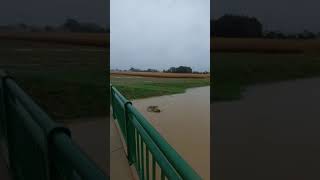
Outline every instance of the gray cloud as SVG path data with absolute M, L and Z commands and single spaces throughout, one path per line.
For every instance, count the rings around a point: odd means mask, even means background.
M 191 67 L 196 70 L 209 70 L 210 65 L 209 60 L 210 53 L 209 52 L 210 41 L 209 36 L 209 27 L 210 11 L 209 0 L 111 0 L 111 20 L 110 24 L 111 28 L 111 47 L 110 51 L 111 59 L 111 68 L 127 69 L 133 67 L 144 69 L 149 68 L 166 69 L 172 66 L 186 65 Z

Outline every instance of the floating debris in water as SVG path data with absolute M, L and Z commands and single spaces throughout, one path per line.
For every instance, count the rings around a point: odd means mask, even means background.
M 149 106 L 147 109 L 148 112 L 154 112 L 158 113 L 162 111 L 157 107 L 159 106 Z

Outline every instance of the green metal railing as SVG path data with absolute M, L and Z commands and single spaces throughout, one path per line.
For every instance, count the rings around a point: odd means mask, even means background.
M 134 165 L 138 175 L 141 180 L 158 179 L 168 179 L 173 180 L 177 179 L 196 180 L 201 178 L 183 159 L 166 141 L 146 119 L 140 112 L 136 110 L 132 103 L 125 98 L 116 88 L 111 85 L 111 103 L 114 118 L 118 123 L 127 146 L 127 154 L 129 163 Z
M 104 180 L 108 178 L 105 175 L 80 149 L 71 139 L 71 135 L 69 130 L 53 121 L 15 82 L 14 80 L 1 71 L 0 74 L 0 134 L 1 150 L 6 157 L 12 178 L 16 180 L 88 180 Z

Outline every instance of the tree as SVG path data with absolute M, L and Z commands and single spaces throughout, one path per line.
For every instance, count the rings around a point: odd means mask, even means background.
M 18 26 L 21 30 L 26 31 L 28 27 L 26 24 L 22 23 L 18 25 Z
M 69 31 L 73 32 L 77 32 L 80 31 L 80 26 L 81 26 L 79 22 L 74 19 L 67 19 L 65 23 L 63 24 L 63 28 L 64 28 Z
M 225 15 L 214 21 L 211 24 L 211 34 L 215 36 L 224 37 L 262 37 L 262 29 L 263 31 L 262 24 L 255 17 L 251 17 L 234 15 Z
M 170 68 L 166 71 L 163 72 L 178 73 L 192 73 L 192 68 L 190 67 L 184 66 L 180 66 L 178 67 L 172 67 Z
M 316 34 L 307 30 L 305 30 L 301 33 L 298 33 L 297 36 L 298 39 L 313 39 L 317 37 Z
M 276 31 L 269 31 L 271 32 L 267 32 L 264 36 L 265 38 L 274 39 L 285 39 L 288 37 L 286 35 L 280 32 Z
M 312 39 L 316 38 L 316 35 L 314 33 L 307 30 L 304 30 L 303 35 L 305 39 Z
M 141 72 L 142 70 L 131 67 L 129 70 L 129 71 L 136 72 Z
M 106 32 L 106 29 L 94 23 L 81 23 L 74 19 L 67 19 L 65 23 L 61 26 L 66 30 L 72 32 L 86 32 L 97 33 Z
M 80 31 L 85 32 L 106 32 L 106 29 L 105 29 L 94 23 L 84 23 L 80 24 Z
M 147 72 L 159 72 L 159 71 L 155 69 L 150 69 L 150 68 L 145 71 Z
M 47 25 L 44 27 L 44 30 L 47 32 L 53 32 L 54 31 L 54 27 Z

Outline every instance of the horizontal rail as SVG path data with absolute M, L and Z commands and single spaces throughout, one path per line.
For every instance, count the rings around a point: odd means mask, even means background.
M 160 149 L 164 155 L 168 158 L 169 162 L 172 164 L 183 179 L 188 179 L 192 180 L 201 179 L 199 176 L 188 163 L 186 163 L 184 159 L 178 154 L 174 148 L 169 144 L 167 142 L 158 132 L 141 114 L 140 112 L 136 110 L 134 106 L 128 106 L 128 110 L 135 115 L 137 120 L 150 136 Z
M 80 149 L 79 147 L 75 145 L 72 141 L 66 134 L 62 133 L 56 133 L 58 134 L 54 135 L 53 142 L 52 146 L 61 153 L 62 158 L 65 159 L 65 163 L 71 162 L 70 163 L 71 167 L 81 176 L 81 178 L 88 180 L 106 180 L 106 178 L 101 170 L 94 164 L 92 162 Z
M 137 171 L 143 171 L 138 173 L 143 180 L 145 176 L 144 169 L 144 149 L 142 143 L 146 143 L 146 147 L 156 159 L 156 160 L 164 174 L 160 173 L 170 179 L 179 179 L 196 180 L 201 178 L 193 169 L 175 150 L 158 132 L 138 110 L 119 92 L 116 88 L 111 85 L 111 103 L 113 110 L 113 115 L 118 122 L 121 127 L 122 133 L 125 137 L 127 142 L 128 153 L 128 157 L 129 161 L 134 161 Z M 139 138 L 133 138 L 135 129 L 142 138 L 143 142 L 141 143 Z M 149 168 L 150 167 L 146 168 L 147 172 L 147 178 L 149 178 Z M 174 171 L 169 170 L 171 167 L 174 168 Z M 137 147 L 136 150 L 132 146 Z M 156 152 L 158 149 L 160 153 Z M 159 161 L 161 158 L 161 165 Z M 120 106 L 116 105 L 120 103 Z M 138 147 L 140 143 L 141 147 Z M 153 150 L 156 146 L 156 150 Z M 174 175 L 170 174 L 174 172 Z M 149 164 L 149 161 L 146 163 Z M 146 157 L 148 157 L 146 153 Z M 164 159 L 166 161 L 162 161 Z M 117 109 L 122 108 L 124 109 Z
M 139 123 L 138 121 L 134 119 L 133 122 L 132 120 L 134 126 L 136 127 L 140 134 L 142 138 L 148 147 L 151 153 L 154 154 L 158 154 L 160 155 L 158 156 L 154 156 L 157 161 L 158 162 L 160 167 L 165 171 L 165 173 L 170 180 L 176 179 L 180 179 L 179 178 L 176 174 L 175 169 L 173 168 L 165 157 L 166 156 L 162 156 L 159 154 L 162 154 L 161 150 L 158 147 L 153 141 L 152 139 Z
M 7 94 L 17 99 L 23 106 L 37 123 L 40 127 L 44 129 L 47 134 L 57 125 L 36 103 L 10 78 L 4 80 L 5 85 Z
M 45 175 L 36 176 L 31 173 L 28 173 L 28 167 L 39 166 L 34 162 L 23 162 L 24 159 L 33 158 L 45 166 L 38 170 L 33 168 L 35 170 L 40 174 L 49 174 L 44 180 L 55 179 L 63 179 L 102 180 L 108 179 L 103 172 L 71 139 L 71 133 L 68 129 L 52 120 L 47 113 L 42 110 L 15 82 L 15 81 L 4 72 L 0 71 L 0 85 L 1 123 L 0 131 L 1 139 L 5 139 L 9 155 L 9 167 L 12 165 L 14 176 L 20 179 L 27 179 L 31 177 L 40 177 L 45 178 Z M 39 152 L 38 154 L 30 151 L 24 152 L 24 147 L 18 143 L 25 140 L 28 143 L 26 148 L 30 148 Z M 23 132 L 19 132 L 19 128 L 23 128 Z M 44 172 L 47 168 L 48 173 Z M 29 135 L 26 137 L 23 135 Z M 22 149 L 16 149 L 20 147 Z M 22 156 L 18 154 L 23 154 Z

